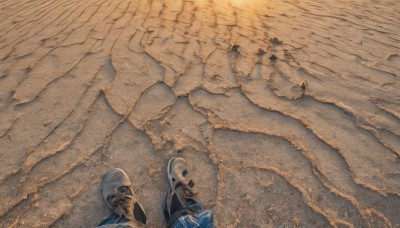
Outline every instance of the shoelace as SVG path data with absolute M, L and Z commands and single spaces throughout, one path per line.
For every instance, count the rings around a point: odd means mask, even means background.
M 185 192 L 185 197 L 192 197 L 198 194 L 196 193 L 198 192 L 193 191 L 194 182 L 191 180 L 190 180 L 187 185 L 185 182 L 181 181 L 179 181 L 175 188 L 182 187 Z
M 128 216 L 130 213 L 130 211 L 129 211 L 132 198 L 132 196 L 127 194 L 126 192 L 120 192 L 109 196 L 108 199 L 110 203 L 112 206 L 114 212 L 120 216 Z

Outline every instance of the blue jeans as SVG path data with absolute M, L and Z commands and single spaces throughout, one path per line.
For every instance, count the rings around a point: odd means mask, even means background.
M 213 211 L 209 210 L 205 210 L 195 214 L 187 214 L 178 218 L 172 227 L 175 228 L 195 228 L 199 227 L 204 228 L 213 228 Z M 104 220 L 99 224 L 98 228 L 135 228 L 140 226 L 133 221 L 127 218 L 123 217 L 119 217 L 113 213 Z
M 168 227 L 179 228 L 195 228 L 199 227 L 204 228 L 214 228 L 213 221 L 213 211 L 209 210 L 202 210 L 195 213 L 191 213 L 187 211 L 176 212 L 176 218 L 169 222 L 173 224 Z M 114 213 L 112 213 L 98 225 L 98 228 L 134 228 L 144 226 L 134 223 L 136 222 L 124 217 L 120 217 Z M 200 205 L 192 205 L 193 208 Z
M 173 228 L 195 228 L 199 227 L 204 228 L 213 228 L 213 212 L 209 210 L 205 210 L 195 214 L 189 214 L 178 218 L 178 220 L 174 223 Z

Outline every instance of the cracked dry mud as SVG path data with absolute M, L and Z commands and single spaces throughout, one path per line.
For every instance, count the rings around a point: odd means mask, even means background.
M 129 174 L 138 197 L 148 212 L 150 227 L 164 227 L 161 209 L 162 192 L 167 188 L 165 168 L 169 158 L 178 155 L 186 158 L 194 175 L 199 197 L 206 207 L 215 209 L 215 222 L 218 227 L 328 227 L 400 227 L 400 14 L 400 3 L 394 0 L 373 1 L 293 0 L 175 0 L 0 0 L 0 197 L 0 227 L 93 227 L 107 215 L 100 194 L 101 176 L 111 168 L 120 166 Z

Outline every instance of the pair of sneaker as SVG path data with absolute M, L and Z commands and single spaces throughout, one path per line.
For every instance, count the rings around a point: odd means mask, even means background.
M 162 207 L 165 219 L 169 228 L 180 217 L 203 210 L 202 206 L 194 196 L 196 194 L 193 190 L 194 183 L 191 179 L 187 169 L 186 162 L 183 158 L 175 157 L 169 160 L 167 168 L 168 182 L 168 189 L 165 194 Z M 146 225 L 148 221 L 147 216 L 143 207 L 138 201 L 134 194 L 131 183 L 128 176 L 123 170 L 117 168 L 108 172 L 103 178 L 102 191 L 103 198 L 108 208 L 118 217 L 133 221 L 140 225 Z

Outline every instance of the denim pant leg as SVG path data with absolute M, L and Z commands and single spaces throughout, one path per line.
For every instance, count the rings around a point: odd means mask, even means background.
M 214 227 L 213 222 L 213 211 L 209 210 L 205 210 L 195 214 L 188 214 L 184 216 L 178 218 L 178 220 L 174 223 L 173 228 L 212 228 Z
M 191 197 L 187 199 L 185 206 L 187 206 L 185 210 L 175 212 L 168 223 L 168 227 L 181 228 L 194 228 L 196 227 L 213 228 L 213 211 L 208 210 L 204 210 L 202 204 L 195 197 Z
M 125 217 L 121 217 L 114 213 L 111 213 L 108 217 L 103 220 L 97 227 L 98 228 L 134 228 L 138 227 L 134 222 L 129 219 Z

